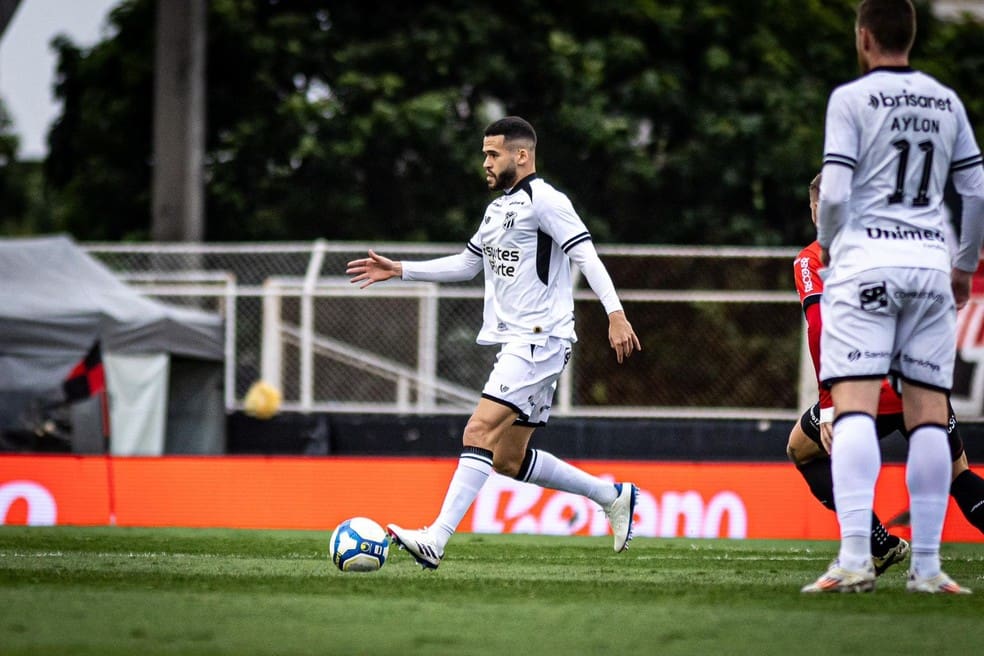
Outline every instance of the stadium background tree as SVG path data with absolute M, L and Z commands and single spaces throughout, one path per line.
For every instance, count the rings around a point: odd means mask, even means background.
M 23 176 L 18 169 L 17 154 L 19 143 L 18 137 L 12 131 L 12 123 L 9 115 L 1 99 L 0 102 L 0 200 L 0 224 L 5 234 L 21 232 L 16 228 L 22 224 L 22 219 L 27 207 L 27 195 Z
M 528 117 L 541 133 L 540 171 L 570 195 L 599 243 L 798 244 L 811 238 L 803 187 L 819 166 L 824 106 L 831 87 L 856 76 L 856 64 L 844 42 L 853 18 L 854 0 L 752 3 L 702 0 L 655 3 L 638 0 L 611 5 L 583 0 L 562 3 L 522 0 L 485 5 L 459 1 L 378 4 L 371 12 L 358 2 L 215 0 L 208 7 L 206 202 L 208 240 L 333 239 L 461 241 L 470 235 L 488 197 L 481 193 L 480 134 L 486 123 L 502 109 Z M 87 51 L 62 38 L 56 41 L 63 112 L 51 134 L 46 173 L 56 225 L 82 239 L 141 239 L 149 235 L 154 0 L 125 0 L 111 14 L 109 36 Z M 941 24 L 920 4 L 921 36 L 913 60 L 970 98 L 984 99 L 984 26 L 969 21 Z M 971 102 L 972 119 L 984 108 Z

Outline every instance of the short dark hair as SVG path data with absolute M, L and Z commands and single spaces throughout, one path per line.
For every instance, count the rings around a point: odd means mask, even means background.
M 821 180 L 822 173 L 818 173 L 811 181 L 809 185 L 809 191 L 811 202 L 817 201 L 819 197 L 819 191 Z
M 908 53 L 914 42 L 916 31 L 916 16 L 911 0 L 861 0 L 857 12 L 857 25 L 870 31 L 881 48 L 888 53 Z
M 518 116 L 508 116 L 494 122 L 487 127 L 484 134 L 486 137 L 502 135 L 507 142 L 520 139 L 531 141 L 532 147 L 536 147 L 537 139 L 536 133 L 532 125 L 524 119 Z

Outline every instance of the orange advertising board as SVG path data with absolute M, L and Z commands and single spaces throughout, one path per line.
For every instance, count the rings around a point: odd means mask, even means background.
M 208 457 L 114 458 L 97 456 L 0 455 L 0 524 L 162 526 L 329 530 L 349 516 L 364 515 L 381 522 L 417 526 L 431 523 L 442 503 L 444 492 L 456 465 L 456 459 L 368 457 Z M 836 517 L 816 501 L 793 466 L 782 463 L 699 463 L 619 461 L 576 461 L 585 470 L 611 480 L 633 480 L 640 488 L 635 530 L 636 536 L 822 539 L 837 539 Z M 604 535 L 608 524 L 596 505 L 580 496 L 548 490 L 493 474 L 462 523 L 461 532 Z M 876 510 L 884 522 L 907 509 L 903 465 L 884 465 L 876 493 Z M 945 541 L 984 541 L 951 500 L 943 536 Z M 892 530 L 907 538 L 905 527 Z

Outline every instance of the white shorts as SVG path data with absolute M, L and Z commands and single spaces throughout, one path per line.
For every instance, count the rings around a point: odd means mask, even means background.
M 518 413 L 517 425 L 542 426 L 547 422 L 558 380 L 572 353 L 570 340 L 550 337 L 543 346 L 515 343 L 504 344 L 501 348 L 490 376 L 483 390 L 482 396 L 511 408 Z
M 956 310 L 948 274 L 936 270 L 901 267 L 888 267 L 869 270 L 825 286 L 821 301 L 822 330 L 821 341 L 821 380 L 826 384 L 848 379 L 881 377 L 891 372 L 910 382 L 947 392 L 951 389 L 955 355 Z

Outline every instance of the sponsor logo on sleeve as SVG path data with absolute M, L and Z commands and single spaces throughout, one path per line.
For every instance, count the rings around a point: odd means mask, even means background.
M 809 257 L 804 257 L 797 260 L 800 268 L 800 276 L 803 287 L 803 293 L 811 293 L 814 289 L 814 284 L 810 267 L 810 261 Z

